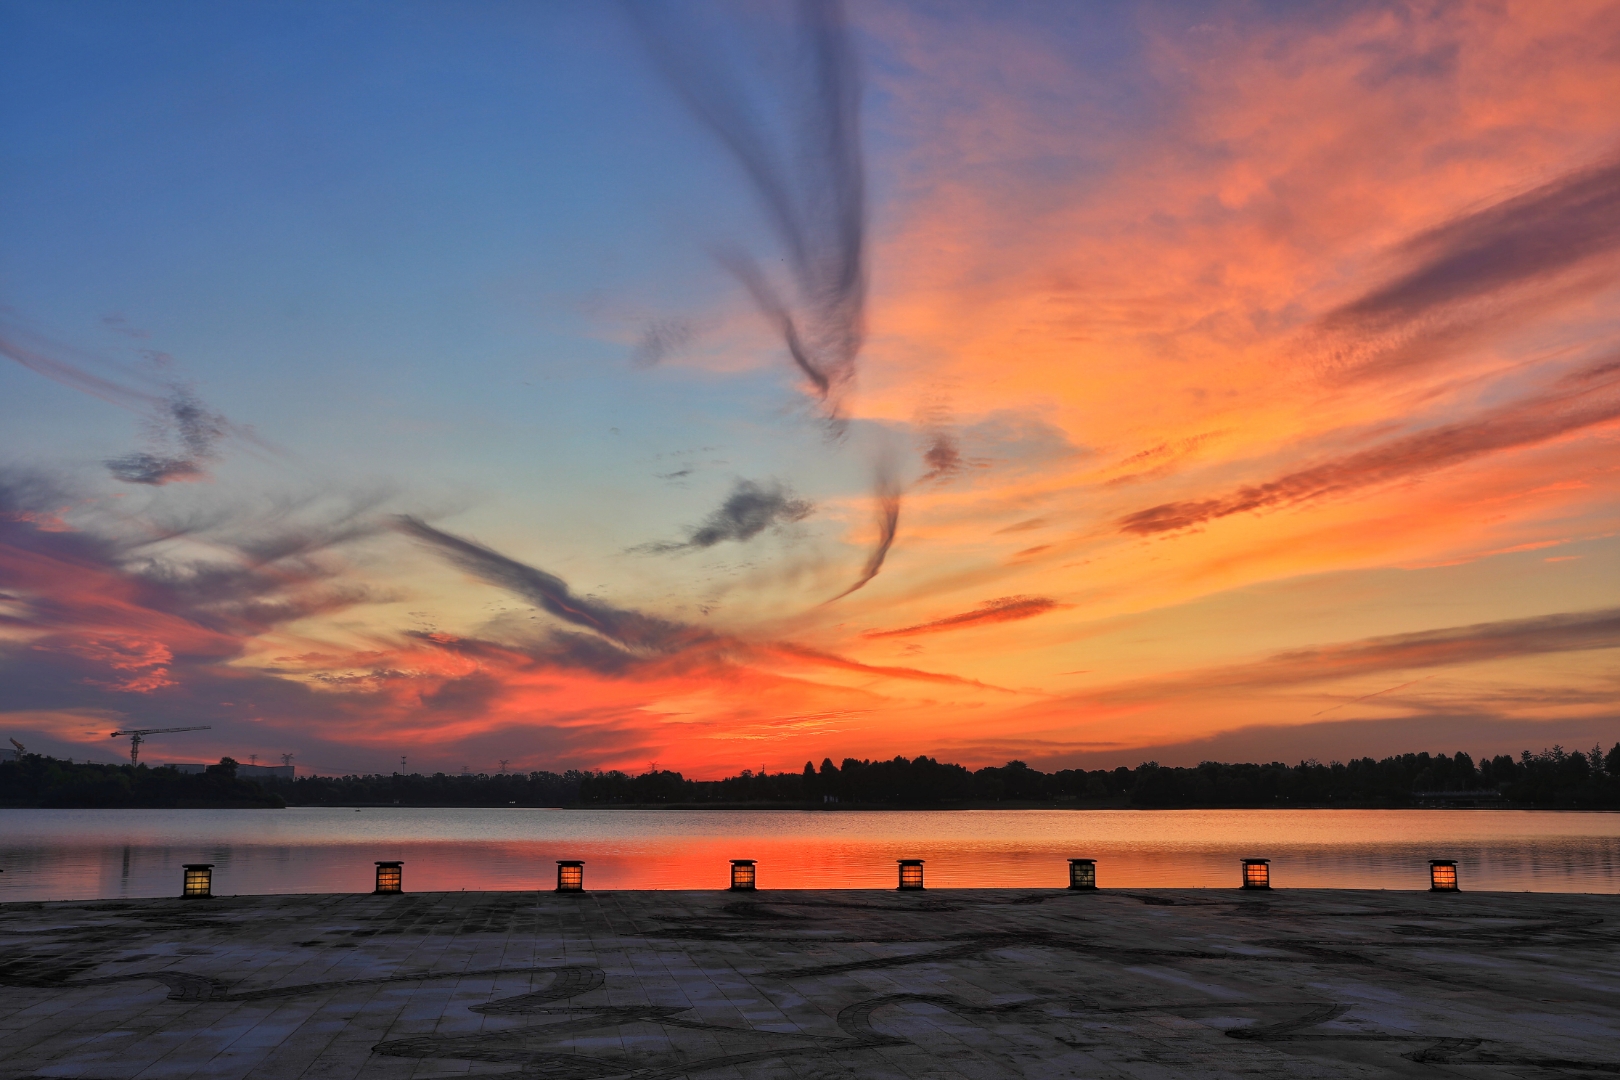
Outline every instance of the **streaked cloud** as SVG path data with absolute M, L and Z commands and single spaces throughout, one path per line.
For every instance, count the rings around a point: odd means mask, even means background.
M 1046 613 L 1060 606 L 1053 598 L 1028 596 L 1010 596 L 983 602 L 974 610 L 899 629 L 863 632 L 862 636 L 868 638 L 906 637 L 1025 619 Z
M 1213 498 L 1163 504 L 1129 514 L 1118 522 L 1123 531 L 1145 535 L 1183 529 L 1240 513 L 1262 511 L 1335 496 L 1444 469 L 1488 454 L 1531 446 L 1620 418 L 1620 361 L 1609 359 L 1562 377 L 1543 392 L 1484 412 L 1473 419 L 1423 430 L 1255 485 L 1247 485 Z

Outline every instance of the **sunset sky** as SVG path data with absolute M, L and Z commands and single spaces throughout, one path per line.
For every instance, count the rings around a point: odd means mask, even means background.
M 294 757 L 301 772 L 535 769 L 661 767 L 700 777 L 839 758 L 927 754 L 977 767 L 1019 758 L 1041 768 L 1580 747 L 1620 737 L 1620 2 L 916 4 L 102 3 L 4 0 L 0 28 L 0 733 L 41 752 L 111 761 L 128 753 L 119 727 L 212 725 L 147 743 L 149 762 Z

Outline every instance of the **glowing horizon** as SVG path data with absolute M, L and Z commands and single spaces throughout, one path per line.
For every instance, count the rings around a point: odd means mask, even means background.
M 120 727 L 214 725 L 142 748 L 153 762 L 294 754 L 301 771 L 388 771 L 403 753 L 424 769 L 670 768 L 701 777 L 850 756 L 1051 767 L 1580 747 L 1620 737 L 1620 135 L 1617 3 L 1259 8 L 1219 3 L 1107 10 L 916 5 L 649 6 L 581 10 L 364 6 L 328 11 L 11 7 L 4 13 L 6 196 L 0 209 L 0 731 L 46 753 L 120 757 Z

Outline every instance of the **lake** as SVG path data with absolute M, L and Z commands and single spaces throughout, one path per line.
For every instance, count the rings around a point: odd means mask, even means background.
M 184 862 L 213 862 L 215 894 L 369 892 L 376 860 L 403 859 L 406 891 L 547 889 L 555 886 L 555 859 L 583 859 L 586 889 L 709 889 L 726 887 L 730 858 L 756 859 L 760 888 L 893 888 L 898 858 L 924 858 L 929 887 L 1062 887 L 1069 857 L 1095 858 L 1100 887 L 1234 887 L 1240 857 L 1269 857 L 1274 887 L 1426 889 L 1429 858 L 1456 859 L 1465 891 L 1620 892 L 1620 814 L 1456 810 L 988 811 L 679 811 L 397 808 L 258 810 L 0 810 L 0 901 L 177 896 Z

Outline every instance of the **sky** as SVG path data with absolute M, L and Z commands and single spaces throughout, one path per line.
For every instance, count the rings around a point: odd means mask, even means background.
M 35 751 L 111 762 L 128 751 L 115 729 L 208 726 L 147 741 L 144 761 L 293 760 L 301 773 L 663 767 L 698 777 L 897 755 L 1052 768 L 1606 747 L 1620 736 L 1620 3 L 827 3 L 114 3 L 2 0 L 0 41 L 0 732 Z

